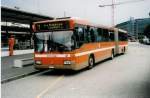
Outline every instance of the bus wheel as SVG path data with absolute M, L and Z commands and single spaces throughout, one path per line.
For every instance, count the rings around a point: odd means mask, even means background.
M 126 50 L 124 46 L 123 51 L 122 55 L 123 54 L 125 54 Z
M 114 51 L 112 50 L 110 59 L 112 60 L 114 57 Z
M 88 69 L 92 69 L 95 63 L 94 58 L 93 56 L 90 56 L 88 62 Z
M 126 48 L 124 46 L 124 53 L 126 53 Z

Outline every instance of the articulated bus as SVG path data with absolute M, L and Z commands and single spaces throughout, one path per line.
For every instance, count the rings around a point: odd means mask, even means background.
M 115 28 L 109 28 L 104 26 L 96 25 L 90 23 L 86 21 L 72 18 L 68 18 L 64 19 L 59 19 L 43 21 L 38 22 L 34 22 L 32 26 L 34 33 L 34 37 L 33 35 L 34 41 L 34 45 L 35 53 L 34 51 L 35 68 L 40 70 L 43 69 L 53 68 L 56 69 L 64 69 L 79 70 L 85 68 L 91 68 L 95 65 L 94 64 L 105 59 L 109 58 L 113 59 L 113 57 L 117 54 L 124 53 L 126 52 L 128 43 L 127 38 L 127 32 L 123 30 Z

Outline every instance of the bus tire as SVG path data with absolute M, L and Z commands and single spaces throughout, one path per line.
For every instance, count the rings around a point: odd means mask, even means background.
M 125 54 L 126 50 L 124 46 L 123 51 L 122 55 L 123 54 Z
M 113 60 L 114 56 L 114 50 L 112 50 L 110 59 Z
M 90 55 L 88 61 L 88 69 L 92 69 L 93 68 L 95 63 L 94 56 L 92 55 Z
M 124 53 L 126 53 L 126 47 L 124 47 Z

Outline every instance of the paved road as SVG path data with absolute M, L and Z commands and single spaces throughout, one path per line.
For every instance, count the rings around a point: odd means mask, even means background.
M 90 70 L 84 70 L 77 72 L 72 72 L 57 70 L 51 70 L 44 72 L 43 72 L 24 78 L 10 82 L 2 84 L 2 98 L 150 98 L 150 46 L 142 45 L 135 43 L 131 43 L 129 47 L 128 53 L 125 54 L 117 57 L 112 60 L 108 60 L 100 63 L 92 69 Z
M 23 77 L 21 76 L 26 75 L 37 72 L 39 71 L 35 70 L 33 66 L 28 66 L 21 68 L 17 68 L 13 67 L 14 63 L 14 60 L 18 59 L 29 58 L 33 58 L 33 54 L 30 53 L 30 54 L 17 55 L 4 57 L 1 58 L 1 80 L 3 84 L 5 81 L 12 80 L 16 78 L 16 79 L 20 77 L 20 76 Z

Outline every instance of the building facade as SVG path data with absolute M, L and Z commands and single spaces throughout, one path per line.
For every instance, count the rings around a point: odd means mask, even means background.
M 125 30 L 128 31 L 129 36 L 131 36 L 131 37 L 139 40 L 144 38 L 144 30 L 147 25 L 150 24 L 150 18 L 137 19 L 131 18 L 130 19 L 130 20 L 116 25 L 117 28 L 120 28 Z
M 1 6 L 1 50 L 8 51 L 8 41 L 11 35 L 12 36 L 13 36 L 15 40 L 14 49 L 17 50 L 21 50 L 32 49 L 33 47 L 33 38 L 32 27 L 32 23 L 38 21 L 50 20 L 55 19 L 52 17 L 43 15 L 29 12 L 18 10 L 19 9 L 9 8 Z

